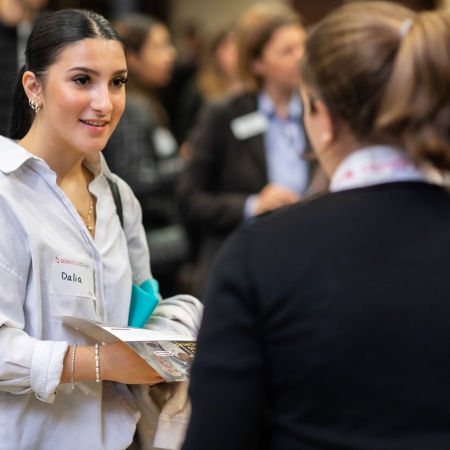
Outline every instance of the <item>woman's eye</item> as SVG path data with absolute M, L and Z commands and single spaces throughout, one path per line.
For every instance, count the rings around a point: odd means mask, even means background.
M 112 84 L 113 86 L 118 88 L 124 85 L 128 80 L 125 78 L 117 78 L 112 81 Z
M 80 85 L 84 86 L 88 84 L 90 80 L 89 76 L 83 75 L 82 76 L 78 76 L 74 78 L 73 77 L 73 81 Z

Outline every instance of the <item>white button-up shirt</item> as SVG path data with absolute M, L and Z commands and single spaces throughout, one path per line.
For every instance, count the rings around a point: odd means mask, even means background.
M 0 136 L 0 449 L 34 450 L 45 449 L 124 450 L 131 442 L 138 413 L 127 387 L 117 383 L 88 381 L 75 384 L 74 391 L 69 384 L 59 386 L 67 345 L 93 345 L 92 339 L 57 320 L 52 316 L 67 315 L 122 324 L 127 324 L 132 282 L 140 284 L 150 277 L 149 257 L 139 204 L 126 183 L 110 173 L 101 154 L 87 155 L 84 164 L 96 175 L 88 188 L 96 198 L 96 238 L 91 237 L 82 219 L 68 198 L 56 183 L 56 175 L 45 162 L 10 140 Z M 125 234 L 120 224 L 106 176 L 118 183 L 123 205 Z

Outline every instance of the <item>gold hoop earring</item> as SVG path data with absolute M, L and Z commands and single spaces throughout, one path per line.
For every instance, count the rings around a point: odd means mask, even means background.
M 36 114 L 40 111 L 40 107 L 38 102 L 32 99 L 29 99 L 29 104 L 31 108 L 32 109 L 34 110 Z

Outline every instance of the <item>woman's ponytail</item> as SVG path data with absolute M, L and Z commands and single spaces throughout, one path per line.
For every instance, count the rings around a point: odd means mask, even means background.
M 12 139 L 21 139 L 26 135 L 30 128 L 33 120 L 33 112 L 28 103 L 28 99 L 24 90 L 22 82 L 23 75 L 25 72 L 25 66 L 23 66 L 19 71 L 17 78 L 14 95 L 14 100 L 9 131 L 9 137 Z
M 302 62 L 302 81 L 311 98 L 319 98 L 325 103 L 333 116 L 344 121 L 358 140 L 364 144 L 390 144 L 404 149 L 415 158 L 432 162 L 437 168 L 450 170 L 450 12 L 442 11 L 425 12 L 418 14 L 396 3 L 373 1 L 349 3 L 333 11 L 313 29 L 307 41 Z
M 441 11 L 418 13 L 409 31 L 402 39 L 389 81 L 386 88 L 375 125 L 376 133 L 384 141 L 404 147 L 414 158 L 431 161 L 437 168 L 450 170 L 450 13 Z
M 305 53 L 301 63 L 302 81 L 311 98 L 323 100 L 333 116 L 346 122 L 357 139 L 365 143 L 377 143 L 374 126 L 386 86 L 389 81 L 401 41 L 400 30 L 401 24 L 406 20 L 414 20 L 416 13 L 396 3 L 371 1 L 348 3 L 332 12 L 311 31 L 305 47 Z

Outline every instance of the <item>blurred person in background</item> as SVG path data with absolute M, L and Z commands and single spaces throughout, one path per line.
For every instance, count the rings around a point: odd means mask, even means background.
M 177 188 L 177 192 L 182 219 L 189 230 L 195 251 L 192 278 L 192 292 L 200 296 L 207 278 L 213 258 L 227 236 L 245 221 L 263 213 L 295 203 L 314 192 L 310 187 L 315 164 L 305 158 L 309 150 L 309 143 L 302 124 L 303 106 L 298 93 L 300 82 L 299 66 L 307 33 L 298 15 L 287 7 L 279 4 L 257 3 L 249 8 L 242 17 L 238 26 L 239 40 L 239 69 L 246 88 L 245 92 L 204 109 L 191 139 L 192 156 Z
M 7 135 L 9 130 L 10 119 L 12 108 L 15 82 L 17 73 L 24 62 L 24 54 L 26 43 L 35 22 L 42 14 L 42 9 L 46 7 L 48 0 L 0 0 L 0 114 L 0 135 Z
M 240 79 L 238 71 L 238 49 L 237 34 L 234 28 L 230 27 L 219 32 L 211 41 L 208 47 L 195 84 L 193 83 L 187 91 L 188 104 L 196 105 L 195 109 L 191 108 L 192 112 L 195 116 L 190 119 L 193 124 L 197 114 L 203 104 L 225 98 L 228 96 L 235 95 L 244 90 L 244 86 Z M 195 134 L 198 129 L 188 134 L 186 141 L 180 146 L 180 155 L 186 160 L 190 159 L 192 152 L 192 146 L 191 142 L 195 140 Z
M 165 25 L 152 17 L 141 14 L 130 14 L 116 21 L 114 25 L 127 48 L 126 58 L 129 71 L 126 106 L 122 118 L 107 144 L 103 153 L 111 169 L 127 182 L 140 202 L 143 210 L 143 223 L 145 228 L 152 257 L 151 264 L 153 274 L 159 282 L 162 293 L 166 296 L 174 294 L 176 290 L 176 273 L 187 252 L 187 241 L 183 230 L 176 222 L 176 212 L 174 196 L 174 186 L 183 167 L 183 163 L 177 154 L 178 145 L 168 127 L 167 115 L 157 98 L 157 90 L 167 85 L 171 80 L 176 54 L 168 29 Z
M 198 84 L 200 93 L 203 99 L 208 101 L 215 100 L 234 94 L 240 93 L 244 87 L 239 77 L 238 68 L 238 47 L 237 34 L 234 28 L 229 27 L 216 35 L 211 41 L 203 62 L 198 78 Z
M 201 99 L 196 86 L 197 75 L 203 61 L 205 49 L 205 42 L 201 28 L 198 23 L 193 22 L 186 25 L 182 31 L 178 46 L 179 50 L 179 57 L 176 63 L 171 83 L 163 90 L 161 97 L 163 103 L 168 113 L 171 127 L 177 142 L 181 145 L 185 140 L 196 121 L 197 114 L 202 104 Z
M 193 367 L 190 392 L 193 412 L 183 450 L 296 450 L 300 449 L 417 450 L 446 450 L 450 448 L 450 363 L 450 314 L 448 268 L 450 264 L 450 194 L 442 187 L 438 169 L 450 170 L 450 12 L 426 12 L 419 14 L 395 3 L 381 2 L 350 3 L 334 11 L 314 28 L 307 42 L 302 65 L 302 96 L 305 109 L 305 124 L 317 157 L 331 180 L 329 194 L 276 213 L 242 229 L 229 242 L 217 262 L 208 294 Z

